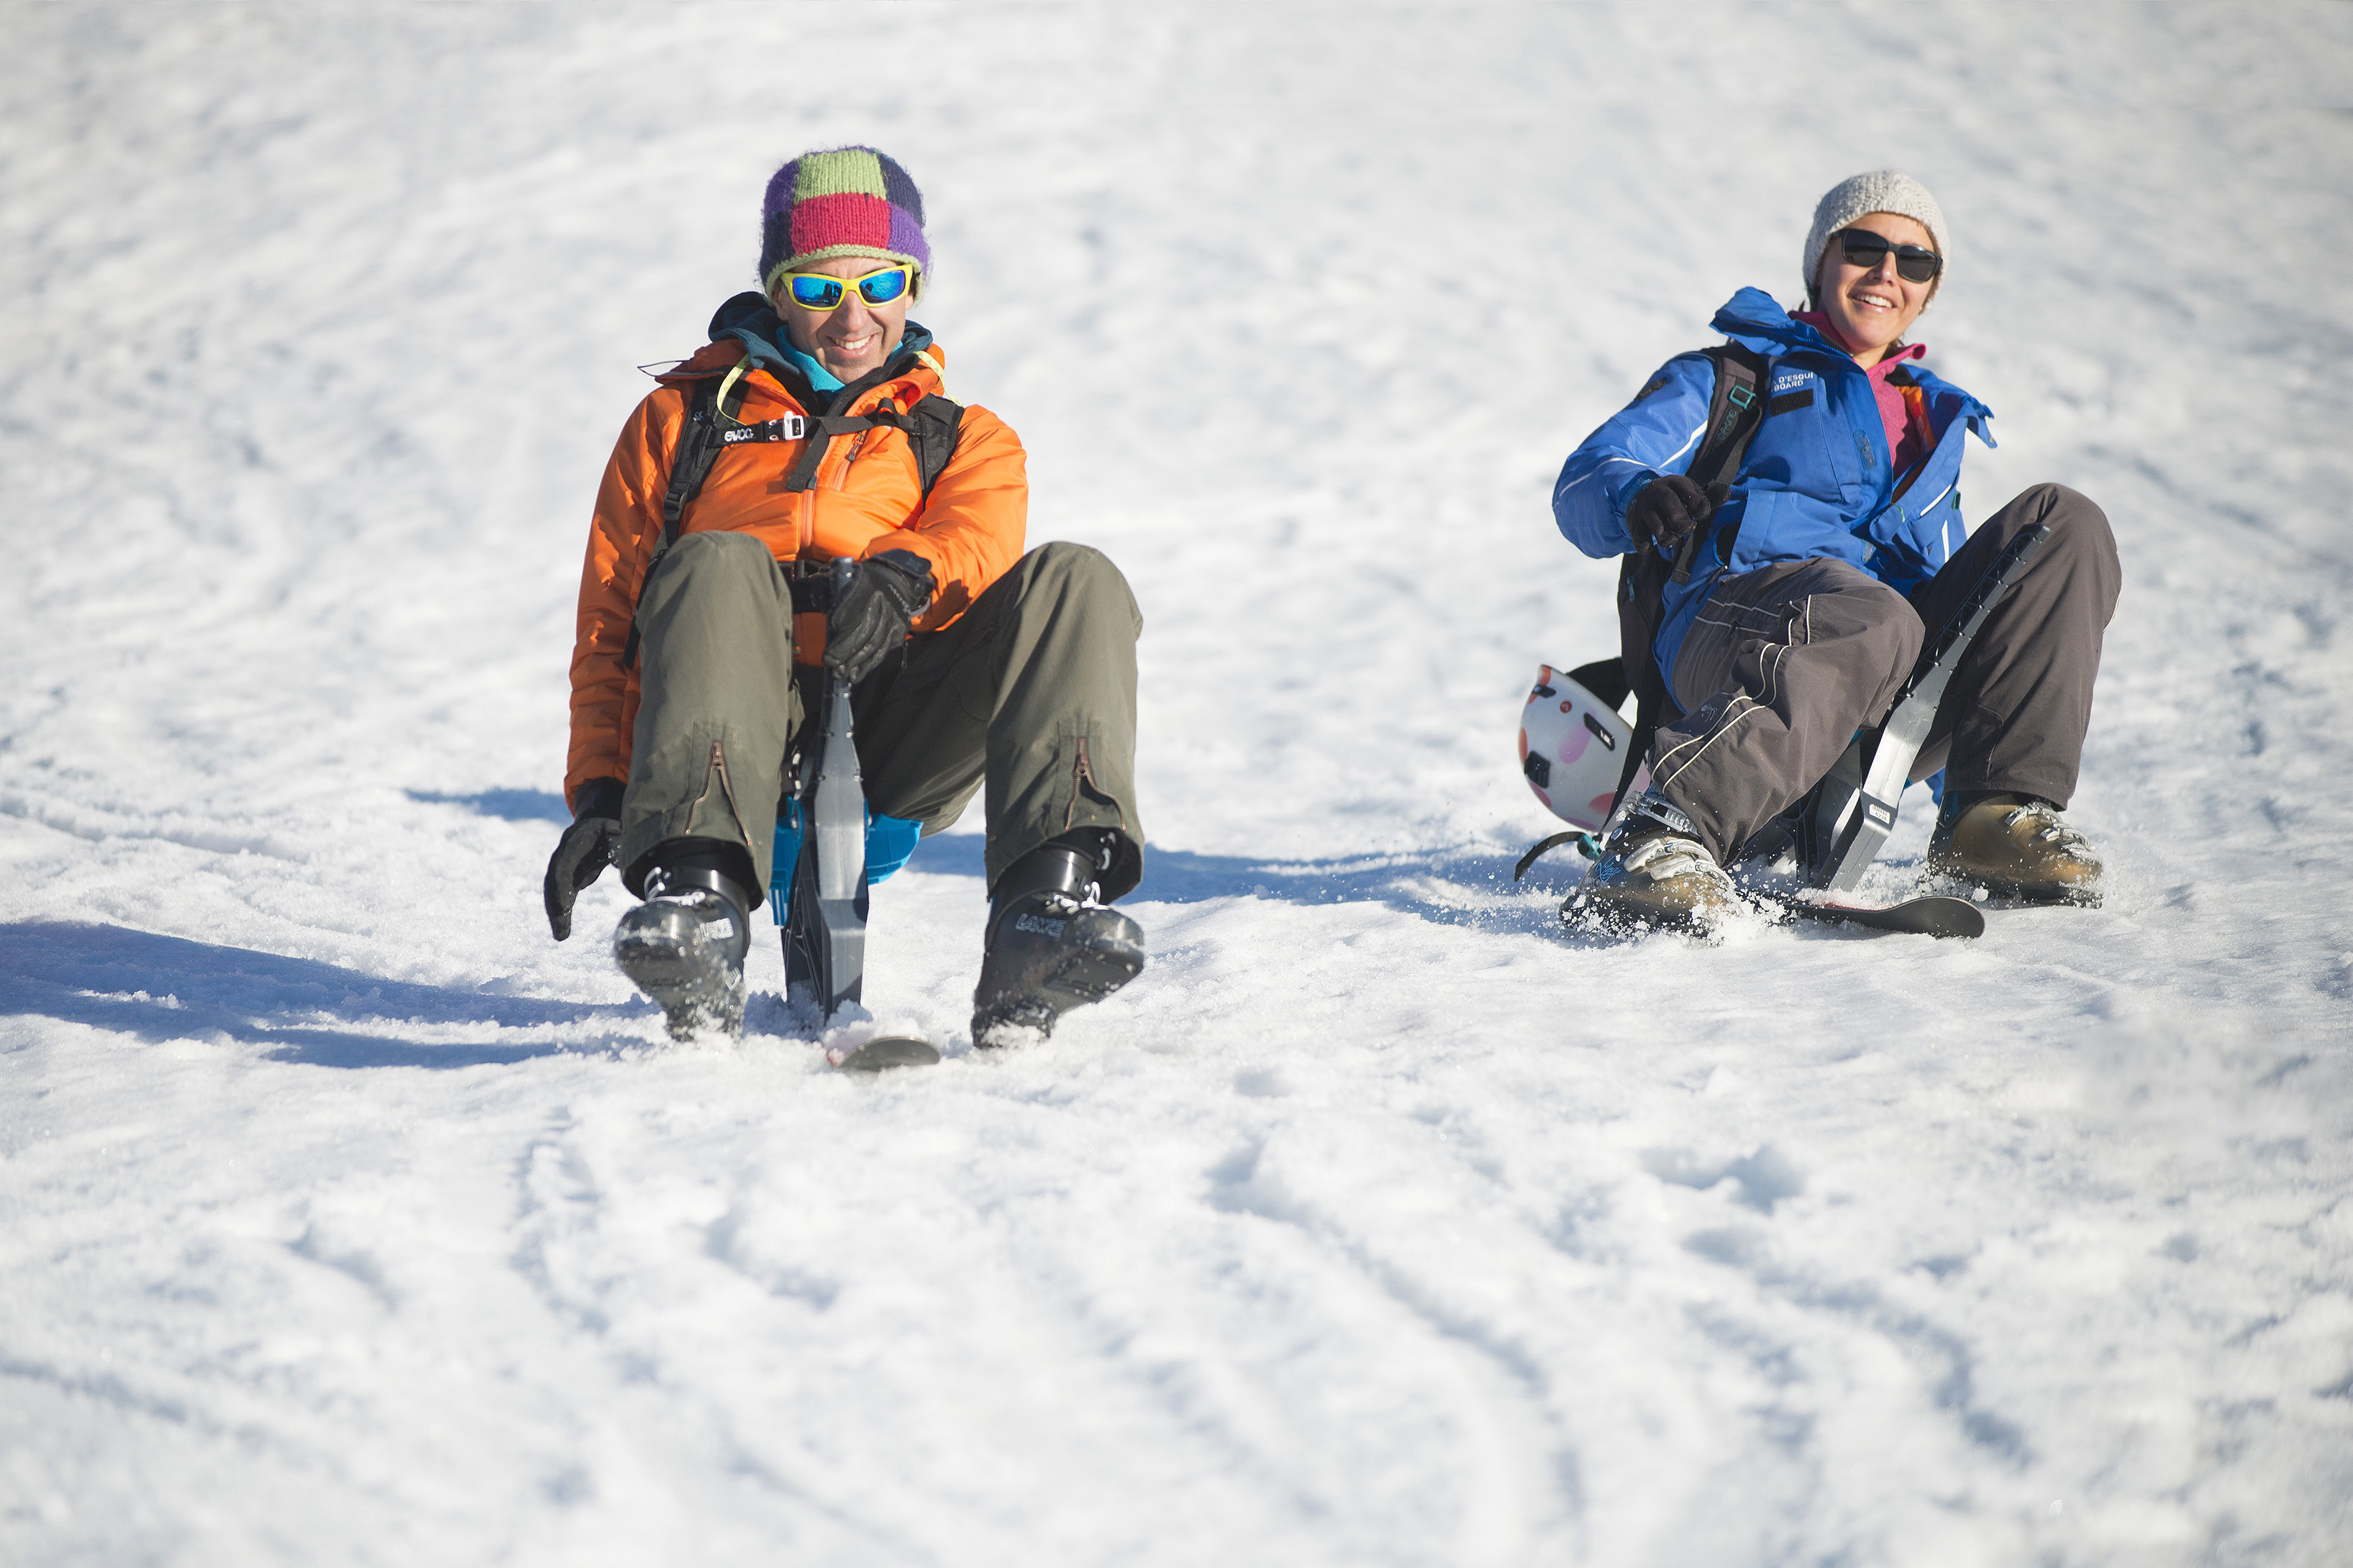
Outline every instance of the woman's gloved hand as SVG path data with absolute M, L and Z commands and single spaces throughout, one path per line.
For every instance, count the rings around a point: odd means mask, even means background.
M 569 939 L 573 908 L 578 893 L 595 882 L 607 866 L 616 863 L 621 837 L 620 815 L 625 788 L 617 780 L 599 779 L 584 783 L 579 791 L 575 821 L 565 829 L 549 863 L 543 884 L 543 899 L 552 933 L 558 942 Z
M 1685 476 L 1671 474 L 1658 477 L 1639 489 L 1627 508 L 1626 521 L 1638 547 L 1653 543 L 1662 552 L 1673 554 L 1688 536 L 1709 519 L 1728 493 L 1728 487 L 1721 484 L 1704 487 Z
M 824 662 L 828 671 L 854 682 L 865 677 L 908 637 L 912 622 L 929 605 L 934 586 L 928 561 L 905 550 L 892 550 L 860 562 L 847 589 L 839 595 L 828 616 Z

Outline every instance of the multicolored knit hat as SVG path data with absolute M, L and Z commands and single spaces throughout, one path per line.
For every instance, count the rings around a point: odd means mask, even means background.
M 897 162 L 870 147 L 851 146 L 806 153 L 784 164 L 768 182 L 763 202 L 764 232 L 759 268 L 764 292 L 772 289 L 778 275 L 809 262 L 844 256 L 867 256 L 914 265 L 918 291 L 932 258 L 923 231 L 923 211 L 920 191 Z

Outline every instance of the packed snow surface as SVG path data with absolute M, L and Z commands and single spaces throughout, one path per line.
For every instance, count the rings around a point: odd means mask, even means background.
M 2353 384 L 2353 9 L 2340 4 L 1896 6 L 57 5 L 12 2 L 0 122 L 0 1558 L 11 1563 L 1890 1564 L 2340 1563 L 2353 1523 L 2353 550 L 2345 420 Z M 869 1018 L 943 1042 L 940 1068 L 864 1081 L 828 1070 L 764 923 L 744 1039 L 677 1047 L 608 961 L 616 879 L 586 895 L 575 941 L 548 940 L 537 885 L 559 827 L 571 619 L 589 500 L 622 417 L 754 268 L 762 184 L 796 150 L 855 140 L 892 151 L 926 191 L 951 394 L 1000 411 L 1031 451 L 1032 535 L 1103 546 L 1142 601 L 1146 973 L 1036 1049 L 974 1056 L 965 1028 L 984 900 L 975 819 L 876 893 Z M 1767 928 L 1714 947 L 1565 935 L 1560 866 L 1514 888 L 1516 851 L 1552 826 L 1516 774 L 1513 730 L 1533 669 L 1609 650 L 1611 572 L 1558 539 L 1546 503 L 1560 459 L 1744 283 L 1791 299 L 1810 204 L 1844 174 L 1894 163 L 1925 179 L 1951 218 L 1954 265 L 1917 336 L 2000 416 L 1965 479 L 1973 521 L 2038 479 L 2077 486 L 2112 517 L 2126 571 L 2072 816 L 2112 863 L 2105 910 L 1995 912 L 1977 944 Z M 1869 890 L 1910 885 L 1927 831 L 1918 792 Z

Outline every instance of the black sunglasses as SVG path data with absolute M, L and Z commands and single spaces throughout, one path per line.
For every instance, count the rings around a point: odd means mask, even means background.
M 1915 246 L 1896 244 L 1873 231 L 1851 227 L 1836 236 L 1847 265 L 1873 269 L 1891 251 L 1894 254 L 1897 274 L 1907 282 L 1923 283 L 1934 279 L 1941 270 L 1942 259 L 1935 251 Z

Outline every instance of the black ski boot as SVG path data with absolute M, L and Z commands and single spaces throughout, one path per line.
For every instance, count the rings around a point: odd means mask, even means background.
M 992 892 L 982 972 L 976 994 L 972 1030 L 975 1046 L 985 1048 L 1014 1043 L 1025 1030 L 1045 1037 L 1064 1011 L 1107 997 L 1137 975 L 1145 962 L 1143 932 L 1134 921 L 1095 901 L 1096 878 L 1108 865 L 1115 840 L 1106 830 L 1088 829 L 1044 844 L 1008 869 Z
M 743 967 L 748 949 L 750 891 L 708 854 L 687 854 L 649 872 L 645 879 L 648 900 L 623 916 L 613 941 L 617 963 L 634 984 L 665 1009 L 670 1037 L 683 1040 L 706 1028 L 739 1035 L 746 999 Z

